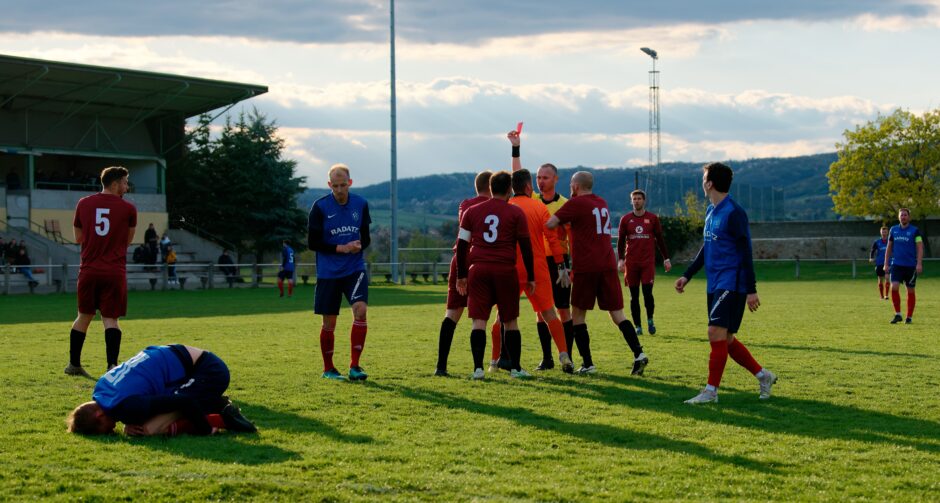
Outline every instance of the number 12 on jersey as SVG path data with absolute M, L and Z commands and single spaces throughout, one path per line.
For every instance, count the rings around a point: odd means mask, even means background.
M 609 212 L 607 208 L 594 208 L 592 211 L 596 220 L 596 230 L 597 234 L 604 234 L 611 235 L 610 220 Z M 603 224 L 601 223 L 603 218 Z

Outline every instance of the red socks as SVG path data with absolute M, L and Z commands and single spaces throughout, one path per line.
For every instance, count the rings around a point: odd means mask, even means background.
M 283 280 L 282 279 L 278 279 L 277 284 L 281 296 L 283 296 L 284 292 L 283 284 Z
M 916 302 L 916 296 L 914 290 L 907 290 L 907 318 L 912 318 Z
M 718 389 L 729 354 L 728 343 L 726 339 L 719 341 L 710 341 L 711 351 L 709 361 L 709 372 L 707 384 Z
M 367 321 L 354 321 L 351 330 L 351 360 L 350 367 L 358 367 L 361 354 L 363 352 L 367 331 Z
M 762 366 L 758 364 L 749 351 L 736 337 L 733 342 L 728 345 L 728 354 L 734 361 L 755 375 L 762 370 Z
M 291 282 L 288 282 L 288 296 L 292 296 L 294 285 L 293 281 L 289 281 Z
M 879 297 L 879 298 L 883 298 L 887 295 L 884 293 L 885 287 L 884 289 L 885 284 L 883 283 L 878 283 Z
M 324 327 L 321 327 L 320 338 L 320 347 L 324 365 L 324 373 L 334 368 L 335 368 L 332 357 L 334 352 L 334 333 L 333 329 L 328 329 Z
M 892 290 L 892 300 L 896 313 L 900 313 L 901 309 L 901 299 L 899 290 Z

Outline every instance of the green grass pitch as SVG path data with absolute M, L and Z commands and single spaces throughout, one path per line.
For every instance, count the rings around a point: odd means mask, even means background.
M 90 398 L 93 382 L 65 376 L 69 324 L 75 309 L 74 295 L 0 297 L 0 380 L 4 394 L 0 414 L 0 499 L 349 501 L 594 500 L 936 500 L 940 491 L 940 349 L 938 342 L 940 282 L 927 276 L 920 279 L 914 325 L 890 325 L 890 302 L 879 300 L 866 266 L 864 279 L 779 280 L 792 274 L 786 268 L 759 270 L 761 311 L 746 314 L 741 336 L 758 360 L 781 376 L 770 401 L 759 402 L 755 378 L 729 360 L 718 404 L 696 407 L 682 404 L 702 387 L 707 371 L 704 280 L 699 277 L 682 296 L 670 289 L 676 274 L 657 276 L 657 334 L 640 338 L 652 360 L 644 378 L 631 377 L 627 345 L 605 315 L 593 312 L 589 319 L 597 376 L 569 376 L 555 370 L 518 383 L 502 373 L 481 382 L 470 382 L 469 321 L 461 320 L 450 356 L 450 379 L 432 378 L 444 298 L 444 286 L 372 286 L 368 336 L 362 364 L 372 377 L 363 384 L 321 380 L 317 319 L 311 314 L 313 287 L 300 287 L 292 299 L 280 299 L 272 288 L 131 293 L 121 356 L 126 359 L 148 344 L 181 342 L 213 350 L 229 364 L 233 376 L 229 393 L 261 430 L 259 435 L 133 439 L 121 435 L 94 439 L 65 433 L 63 420 L 73 406 Z M 104 345 L 100 321 L 91 328 L 83 356 L 85 367 L 96 373 L 104 371 Z M 531 368 L 540 360 L 533 319 L 526 302 L 522 321 L 524 366 Z M 350 315 L 344 309 L 337 332 L 337 363 L 345 373 Z

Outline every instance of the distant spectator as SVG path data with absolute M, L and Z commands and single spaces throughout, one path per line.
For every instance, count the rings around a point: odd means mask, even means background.
M 158 235 L 153 223 L 150 223 L 144 234 L 144 242 L 149 249 L 149 257 L 152 257 L 152 261 L 147 261 L 147 263 L 154 264 L 156 263 L 156 258 L 158 250 Z
M 171 244 L 171 242 L 166 232 L 164 232 L 161 239 L 159 243 L 162 260 L 165 264 L 167 262 L 167 258 L 168 250 Z
M 219 268 L 225 276 L 230 287 L 232 287 L 235 281 L 236 273 L 233 260 L 229 254 L 228 250 L 224 250 L 218 259 L 218 263 L 221 267 Z
M 133 253 L 133 262 L 136 264 L 145 264 L 149 262 L 150 251 L 148 247 L 143 244 L 139 244 L 135 249 Z
M 167 251 L 165 257 L 165 262 L 168 268 L 168 277 L 169 283 L 174 284 L 178 284 L 178 279 L 176 274 L 176 270 L 177 256 L 175 251 L 171 245 L 167 245 Z
M 23 274 L 26 278 L 31 286 L 35 286 L 39 284 L 33 277 L 31 269 L 31 261 L 27 253 L 25 248 L 20 248 L 17 256 L 14 262 L 17 272 Z

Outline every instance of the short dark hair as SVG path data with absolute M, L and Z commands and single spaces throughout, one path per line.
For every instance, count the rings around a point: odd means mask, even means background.
M 491 176 L 489 181 L 491 194 L 494 196 L 508 194 L 512 181 L 512 177 L 510 173 L 506 171 L 500 171 L 495 173 Z
M 94 435 L 99 433 L 98 428 L 97 412 L 101 409 L 97 402 L 86 402 L 76 407 L 69 415 L 66 421 L 68 432 L 89 435 Z
M 128 176 L 129 172 L 126 168 L 118 166 L 111 166 L 103 169 L 100 175 L 100 180 L 103 187 L 106 188 L 110 186 L 114 182 Z
M 733 177 L 733 170 L 728 166 L 719 162 L 712 162 L 703 166 L 703 170 L 706 174 L 706 180 L 713 182 L 713 188 L 717 191 L 723 193 L 729 192 Z
M 475 186 L 477 193 L 488 192 L 490 188 L 490 179 L 493 173 L 489 170 L 484 170 L 477 174 L 475 178 Z
M 902 212 L 907 212 L 909 216 L 910 215 L 910 211 L 908 208 L 905 207 L 899 208 L 898 213 L 899 214 Z
M 641 195 L 644 200 L 648 199 L 646 193 L 642 190 L 638 189 L 631 192 L 631 200 L 634 195 Z
M 526 187 L 532 184 L 532 180 L 531 173 L 526 169 L 520 169 L 512 173 L 512 189 L 515 195 L 525 195 Z
M 557 171 L 557 167 L 550 163 L 546 163 L 542 165 L 541 164 L 540 168 L 547 168 L 551 169 L 557 176 L 558 169 Z

